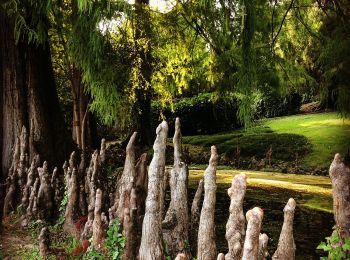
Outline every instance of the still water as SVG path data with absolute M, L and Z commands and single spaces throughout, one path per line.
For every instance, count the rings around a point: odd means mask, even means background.
M 305 207 L 297 207 L 295 214 L 294 225 L 294 237 L 296 245 L 296 259 L 320 259 L 320 252 L 316 252 L 316 247 L 325 237 L 330 235 L 334 224 L 333 215 L 330 213 L 314 209 L 310 209 Z M 269 251 L 271 256 L 276 249 L 280 232 L 283 222 L 283 209 L 289 197 L 294 197 L 297 203 L 299 198 L 302 199 L 302 195 L 285 189 L 267 189 L 255 188 L 251 189 L 248 187 L 244 204 L 244 212 L 256 206 L 261 207 L 264 211 L 264 216 L 261 233 L 266 233 L 269 237 Z M 218 252 L 226 253 L 228 251 L 226 239 L 225 238 L 226 224 L 229 214 L 229 210 L 230 200 L 227 194 L 228 185 L 222 184 L 218 184 L 215 216 L 216 228 L 216 242 Z M 189 192 L 190 201 L 192 201 L 195 191 L 193 187 Z

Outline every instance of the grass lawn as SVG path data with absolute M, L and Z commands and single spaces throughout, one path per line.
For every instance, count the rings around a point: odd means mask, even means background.
M 280 133 L 292 133 L 302 135 L 308 139 L 312 146 L 312 150 L 303 160 L 305 164 L 312 166 L 328 166 L 332 160 L 335 153 L 339 152 L 345 155 L 350 147 L 350 119 L 342 119 L 335 113 L 321 113 L 319 114 L 297 115 L 295 116 L 283 117 L 270 120 L 266 120 L 263 124 L 269 127 L 274 131 Z
M 212 145 L 216 145 L 220 154 L 232 158 L 236 152 L 236 147 L 239 146 L 242 158 L 250 158 L 254 156 L 258 159 L 264 158 L 267 151 L 271 145 L 273 149 L 273 159 L 289 162 L 295 161 L 297 157 L 301 165 L 308 167 L 328 167 L 335 153 L 339 152 L 345 155 L 350 147 L 350 119 L 343 120 L 334 112 L 316 114 L 298 115 L 262 120 L 252 127 L 247 129 L 238 130 L 226 133 L 213 135 L 189 136 L 183 137 L 183 143 L 189 145 L 190 150 L 199 151 L 197 150 L 206 151 Z

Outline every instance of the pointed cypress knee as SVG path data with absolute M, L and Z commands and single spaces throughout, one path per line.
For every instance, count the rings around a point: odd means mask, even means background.
M 206 170 L 204 176 L 204 199 L 200 218 L 198 236 L 198 241 L 197 260 L 211 260 L 216 258 L 217 256 L 215 240 L 215 224 L 214 220 L 216 197 L 216 171 L 218 160 L 218 156 L 216 147 L 212 145 L 211 150 L 211 156 L 209 161 L 209 165 Z
M 228 221 L 226 225 L 226 238 L 228 242 L 229 251 L 225 257 L 226 260 L 230 260 L 241 259 L 243 250 L 243 246 L 245 233 L 245 219 L 243 211 L 243 202 L 246 191 L 247 183 L 247 178 L 245 174 L 238 174 L 233 178 L 231 188 L 228 189 L 228 194 L 231 200 L 230 209 L 229 208 L 230 213 Z
M 244 243 L 244 246 L 242 260 L 256 260 L 258 259 L 259 247 L 259 235 L 260 233 L 263 216 L 263 210 L 257 207 L 255 207 L 247 212 L 246 214 L 246 218 L 248 222 L 247 226 L 246 235 Z
M 148 192 L 146 200 L 145 216 L 143 222 L 141 243 L 139 251 L 139 260 L 160 259 L 164 259 L 164 255 L 162 242 L 163 242 L 161 225 L 162 217 L 160 213 L 161 203 L 160 201 L 165 199 L 160 195 L 162 194 L 161 190 L 164 177 L 165 165 L 165 159 L 166 141 L 168 130 L 168 124 L 164 121 L 157 127 L 156 132 L 157 136 L 153 146 L 154 153 L 148 172 Z
M 333 205 L 334 216 L 337 228 L 340 235 L 343 239 L 347 238 L 350 239 L 350 168 L 344 164 L 344 160 L 340 154 L 336 154 L 332 163 L 329 170 L 330 177 L 332 181 Z
M 295 246 L 293 234 L 293 223 L 296 204 L 295 200 L 291 197 L 284 208 L 284 220 L 278 243 L 277 249 L 274 254 L 272 258 L 272 259 L 277 260 L 277 259 L 282 260 L 291 260 L 295 259 Z

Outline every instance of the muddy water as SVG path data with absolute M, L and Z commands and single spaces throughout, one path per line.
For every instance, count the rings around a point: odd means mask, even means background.
M 294 235 L 296 246 L 296 259 L 319 259 L 321 255 L 316 250 L 317 245 L 327 236 L 331 234 L 334 223 L 332 214 L 322 211 L 309 209 L 305 207 L 297 207 L 294 223 Z M 296 192 L 292 192 L 284 189 L 263 189 L 255 188 L 253 189 L 247 189 L 244 205 L 244 212 L 256 206 L 258 206 L 264 209 L 264 218 L 262 228 L 262 233 L 266 233 L 269 237 L 269 249 L 271 257 L 277 246 L 279 235 L 283 222 L 283 209 L 289 197 L 294 197 L 297 202 L 301 195 Z M 226 192 L 228 187 L 227 185 L 218 185 L 215 217 L 216 227 L 216 240 L 218 252 L 227 252 L 227 245 L 225 237 L 225 228 L 229 213 L 230 200 Z M 190 189 L 189 194 L 191 202 L 196 190 Z

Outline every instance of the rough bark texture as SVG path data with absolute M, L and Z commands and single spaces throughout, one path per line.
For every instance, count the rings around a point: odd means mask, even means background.
M 80 149 L 84 150 L 88 147 L 95 147 L 97 143 L 96 140 L 96 121 L 91 113 L 88 108 L 90 97 L 84 90 L 84 85 L 82 81 L 82 71 L 73 65 L 69 77 L 71 84 L 72 88 L 73 104 L 73 116 L 72 137 L 74 141 Z
M 24 188 L 23 192 L 22 201 L 21 199 L 22 206 L 25 210 L 28 207 L 29 201 L 30 190 L 32 185 L 33 185 L 36 178 L 37 177 L 39 176 L 37 169 L 39 167 L 40 161 L 39 155 L 38 155 L 33 158 L 33 159 L 30 167 L 28 171 L 27 182 Z
M 226 255 L 224 259 L 229 260 L 241 259 L 242 255 L 243 247 L 245 232 L 245 219 L 243 211 L 243 202 L 246 191 L 247 183 L 245 174 L 238 174 L 233 178 L 231 188 L 228 189 L 228 194 L 231 200 L 230 209 L 229 208 L 230 213 L 228 221 L 226 225 L 226 238 L 228 242 L 229 251 Z
M 261 228 L 261 225 L 263 217 L 263 210 L 257 207 L 255 207 L 247 212 L 246 216 L 247 222 L 248 220 L 246 235 L 244 245 L 242 260 L 256 260 L 258 259 L 259 249 L 259 236 Z
M 269 255 L 267 247 L 269 238 L 268 237 L 265 233 L 259 235 L 259 251 L 258 260 L 265 260 Z
M 291 197 L 284 208 L 284 220 L 278 243 L 277 249 L 274 254 L 272 258 L 273 259 L 278 260 L 276 259 L 285 260 L 291 260 L 295 259 L 295 246 L 293 234 L 293 225 L 294 215 L 296 204 L 295 200 Z
M 106 159 L 106 140 L 104 138 L 101 140 L 100 153 L 100 159 L 101 163 L 104 163 Z
M 18 180 L 17 169 L 19 163 L 20 151 L 20 147 L 19 138 L 17 138 L 14 147 L 14 151 L 13 153 L 11 167 L 10 167 L 7 179 L 7 184 L 6 195 L 4 199 L 4 202 L 3 213 L 5 216 L 12 210 L 14 210 L 15 206 L 15 197 L 16 189 L 19 190 L 18 184 Z
M 64 230 L 69 233 L 78 236 L 77 231 L 74 224 L 75 220 L 75 210 L 77 206 L 78 193 L 77 186 L 77 172 L 76 168 L 73 168 L 66 176 L 67 180 L 68 196 L 68 200 L 65 212 L 65 221 L 63 227 Z
M 40 218 L 43 219 L 52 217 L 53 203 L 53 194 L 49 178 L 48 171 L 48 166 L 46 161 L 45 161 L 42 168 L 38 167 L 38 172 L 40 180 L 40 185 L 38 193 L 38 206 L 40 210 L 39 215 Z
M 332 163 L 330 167 L 329 172 L 332 181 L 333 203 L 333 208 L 336 225 L 341 237 L 344 238 L 350 238 L 350 168 L 345 165 L 342 157 L 340 154 L 336 154 Z
M 182 253 L 181 253 L 177 255 L 175 259 L 176 260 L 188 260 L 189 259 L 186 254 Z
M 204 187 L 204 182 L 202 178 L 198 183 L 198 187 L 192 202 L 191 211 L 190 232 L 190 239 L 191 251 L 192 255 L 196 255 L 197 251 L 197 241 L 198 237 L 199 221 L 200 218 L 201 200 Z
M 137 236 L 137 219 L 136 196 L 136 192 L 134 188 L 133 188 L 130 194 L 129 202 L 127 206 L 127 207 L 124 208 L 123 227 L 123 233 L 126 239 L 126 242 L 122 257 L 123 260 L 136 259 L 137 259 L 137 251 L 139 243 L 139 240 Z
M 2 165 L 0 168 L 0 222 L 0 230 L 2 226 L 3 206 L 5 194 L 5 173 L 3 172 Z M 2 50 L 5 48 L 3 40 L 0 40 L 0 100 L 0 104 L 3 104 L 3 73 L 1 73 L 3 71 L 4 67 L 3 62 L 4 64 L 4 54 Z M 2 31 L 6 28 L 2 28 L 4 16 L 3 10 L 0 10 L 0 38 L 4 37 L 4 32 Z M 3 129 L 4 128 L 0 127 L 0 149 L 1 153 L 0 158 L 0 163 L 2 163 L 3 139 Z M 0 106 L 0 121 L 2 124 L 3 120 L 3 106 Z
M 40 257 L 44 260 L 46 260 L 49 253 L 49 236 L 47 227 L 43 227 L 45 228 L 42 228 L 40 234 L 38 238 L 39 242 L 39 247 Z
M 27 206 L 25 215 L 22 216 L 22 226 L 27 226 L 28 224 L 33 218 L 37 213 L 38 210 L 37 205 L 37 196 L 40 184 L 39 177 L 36 177 L 34 184 L 30 188 L 30 192 L 28 208 Z
M 166 141 L 168 130 L 168 126 L 164 120 L 157 128 L 156 132 L 157 136 L 153 146 L 154 152 L 148 173 L 149 180 L 148 185 L 148 192 L 146 202 L 145 216 L 143 222 L 141 245 L 139 251 L 139 260 L 158 259 L 163 259 L 164 257 L 162 241 L 162 234 L 161 223 L 162 221 L 160 211 L 160 205 L 159 201 L 165 199 L 161 196 L 160 183 L 163 180 L 165 168 L 165 159 Z
M 113 210 L 115 211 L 114 216 L 119 218 L 122 224 L 123 222 L 124 210 L 127 206 L 130 196 L 131 190 L 134 184 L 134 179 L 136 174 L 135 165 L 135 144 L 136 140 L 137 132 L 134 132 L 130 139 L 126 148 L 126 157 L 123 172 L 118 184 L 116 192 L 116 196 L 114 202 L 114 206 Z
M 188 171 L 188 167 L 182 160 L 182 151 L 180 121 L 177 117 L 175 124 L 175 133 L 173 138 L 174 150 L 174 164 L 171 170 L 170 182 L 171 194 L 171 199 L 169 207 L 162 225 L 163 227 L 163 232 L 164 240 L 167 245 L 169 254 L 173 259 L 180 253 L 184 253 L 189 256 L 189 251 L 185 244 L 188 239 L 189 222 L 187 196 Z
M 92 243 L 95 249 L 100 250 L 101 248 L 102 250 L 105 233 L 104 227 L 101 215 L 102 215 L 102 191 L 99 189 L 97 189 L 96 194 L 95 206 L 94 213 L 94 219 L 92 229 L 93 230 Z
M 11 165 L 13 149 L 16 138 L 20 135 L 22 127 L 25 126 L 29 134 L 28 155 L 30 162 L 36 154 L 40 154 L 43 160 L 48 161 L 50 165 L 57 165 L 62 163 L 68 152 L 72 148 L 59 106 L 54 80 L 52 68 L 50 50 L 48 41 L 38 45 L 33 43 L 29 44 L 26 35 L 22 35 L 17 45 L 14 38 L 14 18 L 6 15 L 5 11 L 2 7 L 0 10 L 0 75 L 0 87 L 1 91 L 0 96 L 1 132 L 0 144 L 1 150 L 0 155 L 2 179 L 4 180 L 8 175 L 8 171 Z M 32 20 L 31 14 L 33 10 L 28 10 L 20 4 L 18 9 L 24 12 L 26 19 Z M 16 200 L 20 202 L 20 193 L 16 193 Z M 41 28 L 48 28 L 45 24 L 41 24 Z M 0 205 L 3 197 L 0 195 Z
M 215 227 L 214 218 L 216 198 L 216 169 L 218 161 L 218 156 L 216 147 L 212 145 L 211 150 L 211 156 L 209 161 L 209 165 L 206 170 L 204 176 L 204 199 L 200 219 L 198 235 L 198 243 L 197 260 L 211 260 L 217 258 L 215 239 Z
M 148 183 L 147 162 L 147 153 L 143 153 L 136 164 L 135 169 L 136 173 L 134 185 L 135 185 L 135 189 L 137 202 L 136 201 L 137 207 L 138 225 L 138 229 L 141 230 L 142 226 L 142 220 L 140 216 L 144 215 L 145 211 L 145 203 L 147 195 Z
M 100 165 L 99 160 L 99 154 L 97 150 L 92 154 L 89 167 L 86 169 L 85 184 L 85 191 L 88 196 L 87 200 L 88 206 L 88 219 L 86 223 L 85 224 L 84 229 L 82 233 L 82 237 L 83 239 L 87 239 L 91 237 L 92 233 L 92 229 L 94 218 L 95 205 L 96 195 L 96 188 L 98 173 Z

